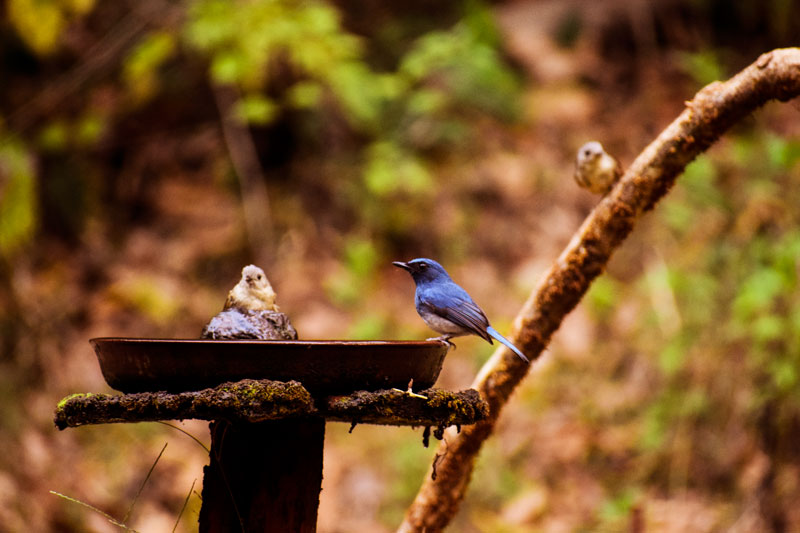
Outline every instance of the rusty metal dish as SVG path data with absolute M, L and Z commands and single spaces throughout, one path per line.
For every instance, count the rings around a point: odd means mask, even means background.
M 414 390 L 432 387 L 439 374 L 448 348 L 444 343 L 436 341 L 278 341 L 117 338 L 95 338 L 90 341 L 97 355 L 103 376 L 111 387 L 126 393 L 150 391 L 190 391 L 214 386 L 224 382 L 245 379 L 297 380 L 313 393 L 344 394 L 359 390 L 376 390 L 395 387 L 405 390 L 410 380 L 414 379 Z

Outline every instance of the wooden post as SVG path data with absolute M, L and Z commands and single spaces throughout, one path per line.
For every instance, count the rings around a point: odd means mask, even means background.
M 357 391 L 347 395 L 313 398 L 300 383 L 245 379 L 234 383 L 224 383 L 212 388 L 190 392 L 143 392 L 120 395 L 90 393 L 70 395 L 57 404 L 54 422 L 59 429 L 102 423 L 197 419 L 211 420 L 211 447 L 209 464 L 205 466 L 199 526 L 200 533 L 315 533 L 321 485 L 325 420 L 334 420 L 362 424 L 399 425 L 425 427 L 423 442 L 426 446 L 431 426 L 435 437 L 440 438 L 446 426 L 473 424 L 488 417 L 489 407 L 475 390 L 455 392 L 429 388 L 413 396 L 399 390 Z
M 203 502 L 199 518 L 199 533 L 239 532 L 246 533 L 315 533 L 317 512 L 321 487 L 325 419 L 315 418 L 289 419 L 256 423 L 232 423 L 225 421 L 215 421 L 210 424 L 212 439 L 209 465 L 205 467 L 202 497 Z

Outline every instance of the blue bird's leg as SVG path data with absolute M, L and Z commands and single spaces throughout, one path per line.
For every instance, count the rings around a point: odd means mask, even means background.
M 455 349 L 458 347 L 450 340 L 452 337 L 452 335 L 442 335 L 442 336 L 427 338 L 426 341 L 439 341 L 444 343 L 448 345 L 448 347 L 453 347 L 451 348 Z

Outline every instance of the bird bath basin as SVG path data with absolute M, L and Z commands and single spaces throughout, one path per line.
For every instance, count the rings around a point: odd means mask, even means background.
M 224 382 L 244 379 L 297 380 L 312 393 L 343 394 L 358 390 L 375 390 L 393 388 L 406 389 L 410 380 L 414 379 L 414 390 L 430 388 L 439 376 L 448 345 L 437 341 L 282 341 L 119 338 L 96 338 L 90 340 L 98 358 L 103 376 L 111 387 L 126 393 L 153 391 L 184 391 L 216 386 Z

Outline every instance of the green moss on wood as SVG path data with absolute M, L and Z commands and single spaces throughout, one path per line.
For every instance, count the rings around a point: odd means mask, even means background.
M 452 425 L 463 425 L 470 424 L 488 417 L 488 406 L 475 390 L 454 392 L 437 389 L 429 389 L 418 393 L 428 399 L 418 398 L 396 390 L 385 390 L 372 392 L 361 391 L 345 396 L 335 396 L 326 398 L 321 402 L 320 411 L 327 419 L 351 422 L 391 425 L 404 425 L 446 427 Z
M 236 421 L 256 422 L 298 416 L 314 415 L 315 410 L 311 396 L 297 381 L 281 382 L 266 380 L 244 380 L 234 383 L 225 383 L 220 386 L 199 391 L 181 393 L 149 392 L 121 395 L 91 394 L 73 394 L 60 401 L 55 411 L 55 424 L 60 429 L 88 424 L 197 418 L 209 420 L 224 419 Z

